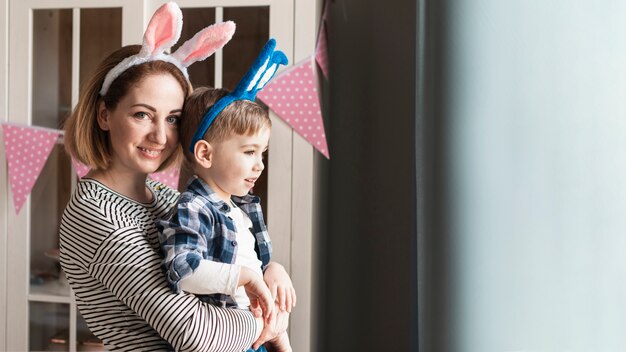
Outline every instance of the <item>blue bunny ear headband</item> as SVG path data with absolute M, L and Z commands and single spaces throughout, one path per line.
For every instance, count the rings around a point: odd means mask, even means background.
M 282 51 L 275 51 L 276 41 L 272 38 L 265 44 L 260 53 L 248 71 L 243 77 L 233 91 L 216 102 L 205 114 L 193 137 L 189 149 L 193 154 L 195 144 L 202 139 L 211 124 L 223 109 L 233 102 L 239 100 L 247 100 L 254 101 L 257 94 L 273 77 L 280 65 L 285 65 L 289 62 L 286 56 Z

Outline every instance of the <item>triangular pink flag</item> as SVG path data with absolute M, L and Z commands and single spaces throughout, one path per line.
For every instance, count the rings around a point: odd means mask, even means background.
M 325 78 L 329 80 L 329 69 L 327 48 L 328 44 L 329 30 L 328 22 L 330 7 L 330 1 L 326 0 L 328 1 L 324 1 L 323 10 L 321 14 L 320 24 L 319 29 L 316 46 L 315 53 L 315 59 L 319 66 Z
M 26 126 L 22 126 L 7 124 L 3 124 L 3 133 L 6 157 L 8 162 L 8 169 L 16 214 L 19 214 L 21 208 L 25 202 L 45 164 L 61 131 L 56 130 Z
M 174 189 L 177 189 L 180 172 L 180 169 L 176 167 L 173 167 L 166 170 L 159 172 L 150 174 L 150 177 L 155 180 L 165 184 Z
M 326 140 L 313 67 L 311 57 L 299 64 L 295 65 L 277 76 L 261 91 L 256 95 L 282 119 L 325 156 L 329 159 L 329 154 Z
M 327 34 L 326 32 L 327 28 L 324 20 L 323 19 L 321 26 L 316 47 L 315 53 L 315 57 L 316 61 L 320 68 L 325 78 L 328 79 L 329 77 L 328 73 L 329 71 L 328 63 L 327 46 Z
M 85 176 L 90 170 L 90 168 L 73 157 L 72 156 L 71 161 L 72 165 L 78 177 L 81 178 Z

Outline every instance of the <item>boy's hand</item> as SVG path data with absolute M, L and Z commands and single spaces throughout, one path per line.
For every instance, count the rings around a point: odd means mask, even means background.
M 296 303 L 296 293 L 290 278 L 283 266 L 275 262 L 270 262 L 267 267 L 264 274 L 264 279 L 274 299 L 278 304 L 279 308 L 284 311 L 291 312 L 292 307 L 295 307 Z
M 240 269 L 240 274 L 238 284 L 238 286 L 243 286 L 250 301 L 250 309 L 256 317 L 263 316 L 266 321 L 271 316 L 274 306 L 273 298 L 267 286 L 261 277 L 252 270 L 243 266 Z

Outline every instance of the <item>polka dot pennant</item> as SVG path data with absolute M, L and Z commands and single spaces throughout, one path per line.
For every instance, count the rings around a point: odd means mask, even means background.
M 90 170 L 90 168 L 73 157 L 72 156 L 71 160 L 73 168 L 75 171 L 78 177 L 81 178 L 85 176 Z
M 156 173 L 150 174 L 150 177 L 155 180 L 167 185 L 172 188 L 177 189 L 178 185 L 179 177 L 180 173 L 180 169 L 172 167 L 172 168 Z
M 329 71 L 327 54 L 327 29 L 325 21 L 323 21 L 321 27 L 315 52 L 315 59 L 321 70 L 325 78 L 327 79 L 329 78 L 328 71 Z
M 271 108 L 274 112 L 328 159 L 329 155 L 316 85 L 316 81 L 313 69 L 313 61 L 308 59 L 277 76 L 261 91 L 256 96 Z
M 42 128 L 36 128 L 29 126 L 22 126 L 7 124 L 3 124 L 3 136 L 6 156 L 8 164 L 9 180 L 11 186 L 16 214 L 19 214 L 21 208 L 25 202 L 45 164 L 61 131 Z

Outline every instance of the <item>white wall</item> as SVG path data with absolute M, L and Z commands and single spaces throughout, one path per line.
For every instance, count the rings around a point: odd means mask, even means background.
M 7 255 L 7 205 L 4 201 L 0 203 L 0 350 L 6 349 L 6 314 L 7 294 L 6 290 L 7 274 L 7 265 L 6 261 Z M 0 122 L 6 122 L 8 118 L 7 115 L 7 97 L 8 43 L 8 4 L 7 0 L 0 0 L 0 104 Z M 7 199 L 8 187 L 5 155 L 3 139 L 0 132 L 0 199 Z
M 453 270 L 453 338 L 457 351 L 623 351 L 626 347 L 626 144 L 626 2 L 618 0 L 472 0 L 452 0 L 449 7 L 447 93 L 444 101 L 449 119 L 447 141 L 450 172 Z

